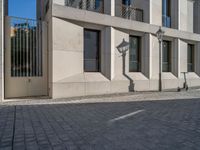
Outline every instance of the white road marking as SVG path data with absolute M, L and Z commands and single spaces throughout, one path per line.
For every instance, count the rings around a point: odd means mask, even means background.
M 125 115 L 124 115 L 110 120 L 109 123 L 111 123 L 121 120 L 131 117 L 137 114 L 145 111 L 146 110 L 139 110 Z

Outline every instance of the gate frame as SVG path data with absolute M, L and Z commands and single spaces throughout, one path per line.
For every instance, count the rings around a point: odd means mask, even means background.
M 35 20 L 41 22 L 41 30 L 40 28 L 41 36 L 41 46 L 43 52 L 44 46 L 46 50 L 44 51 L 47 53 L 45 58 L 46 64 L 45 69 L 46 67 L 46 83 L 47 95 L 24 97 L 10 98 L 6 98 L 5 95 L 5 88 L 6 84 L 5 79 L 5 74 L 6 62 L 5 64 L 6 59 L 5 54 L 6 56 L 5 50 L 6 52 L 6 44 L 5 46 L 6 38 L 6 27 L 5 25 L 6 21 L 6 17 L 13 17 L 11 16 L 5 15 L 5 13 L 2 13 L 3 16 L 2 21 L 3 26 L 2 27 L 2 56 L 0 56 L 1 57 L 2 57 L 2 76 L 2 85 L 1 83 L 2 89 L 2 97 L 0 97 L 1 100 L 0 101 L 5 102 L 20 100 L 25 99 L 39 98 L 44 97 L 48 99 L 49 98 L 49 65 L 48 48 L 49 48 L 48 41 L 48 23 L 44 21 L 39 20 Z M 44 32 L 43 29 L 45 25 L 46 35 L 44 35 Z M 19 17 L 18 17 L 16 18 L 21 18 Z M 43 64 L 41 65 L 45 66 Z M 42 58 L 43 60 L 43 55 Z M 24 19 L 26 19 L 25 17 Z M 43 63 L 43 61 L 41 62 Z

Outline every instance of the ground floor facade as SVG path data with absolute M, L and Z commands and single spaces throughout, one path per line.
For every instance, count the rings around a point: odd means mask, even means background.
M 1 79 L 2 99 L 6 99 L 20 97 L 43 96 L 47 96 L 51 98 L 60 98 L 91 95 L 118 93 L 141 91 L 158 91 L 160 83 L 159 68 L 159 64 L 163 65 L 161 77 L 162 90 L 169 90 L 183 88 L 186 82 L 190 88 L 200 87 L 200 38 L 199 34 L 162 27 L 165 32 L 162 45 L 162 63 L 159 62 L 160 47 L 156 32 L 159 30 L 160 26 L 125 19 L 83 10 L 65 7 L 57 5 L 53 5 L 47 13 L 44 20 L 37 22 L 30 20 L 20 18 L 4 17 L 2 43 L 1 69 L 2 73 Z M 11 21 L 18 20 L 14 23 Z
M 159 43 L 157 37 L 153 34 L 138 31 L 134 31 L 99 25 L 89 24 L 81 22 L 75 22 L 55 17 L 52 17 L 52 39 L 53 41 L 51 59 L 52 57 L 52 79 L 51 88 L 52 97 L 64 97 L 88 95 L 92 95 L 112 93 L 117 93 L 133 91 L 157 91 L 159 88 Z M 185 40 L 174 37 L 169 37 L 165 36 L 163 40 L 163 58 L 162 89 L 165 90 L 176 89 L 179 87 L 183 88 L 185 80 L 183 72 L 188 72 L 186 77 L 189 87 L 196 87 L 200 86 L 200 61 L 199 57 L 200 49 L 200 45 L 198 41 Z M 129 43 L 129 47 L 124 59 L 120 51 L 120 46 L 124 46 L 124 44 Z

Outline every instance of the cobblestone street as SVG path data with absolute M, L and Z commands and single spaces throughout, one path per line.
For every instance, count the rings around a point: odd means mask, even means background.
M 200 97 L 200 91 L 175 93 L 171 92 L 161 93 L 140 93 L 133 95 L 103 97 L 83 99 L 76 99 L 48 100 L 26 100 L 18 102 L 4 102 L 0 107 L 0 149 L 5 150 L 38 150 L 36 149 L 45 150 L 51 149 L 56 150 L 200 150 Z

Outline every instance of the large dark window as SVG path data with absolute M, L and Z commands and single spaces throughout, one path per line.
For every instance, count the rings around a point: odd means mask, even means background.
M 188 44 L 187 60 L 189 60 L 187 62 L 188 72 L 194 72 L 194 45 L 190 44 Z
M 129 60 L 129 71 L 132 72 L 140 72 L 141 70 L 141 38 L 136 36 L 131 36 L 129 37 L 130 45 Z
M 170 28 L 171 26 L 171 0 L 162 0 L 162 22 L 163 26 L 168 27 Z
M 100 32 L 95 30 L 91 30 L 85 29 L 84 32 L 84 71 L 87 72 L 99 72 L 100 70 Z
M 163 41 L 163 51 L 162 56 L 163 54 L 162 58 L 162 62 L 163 72 L 171 72 L 171 42 L 169 41 Z

